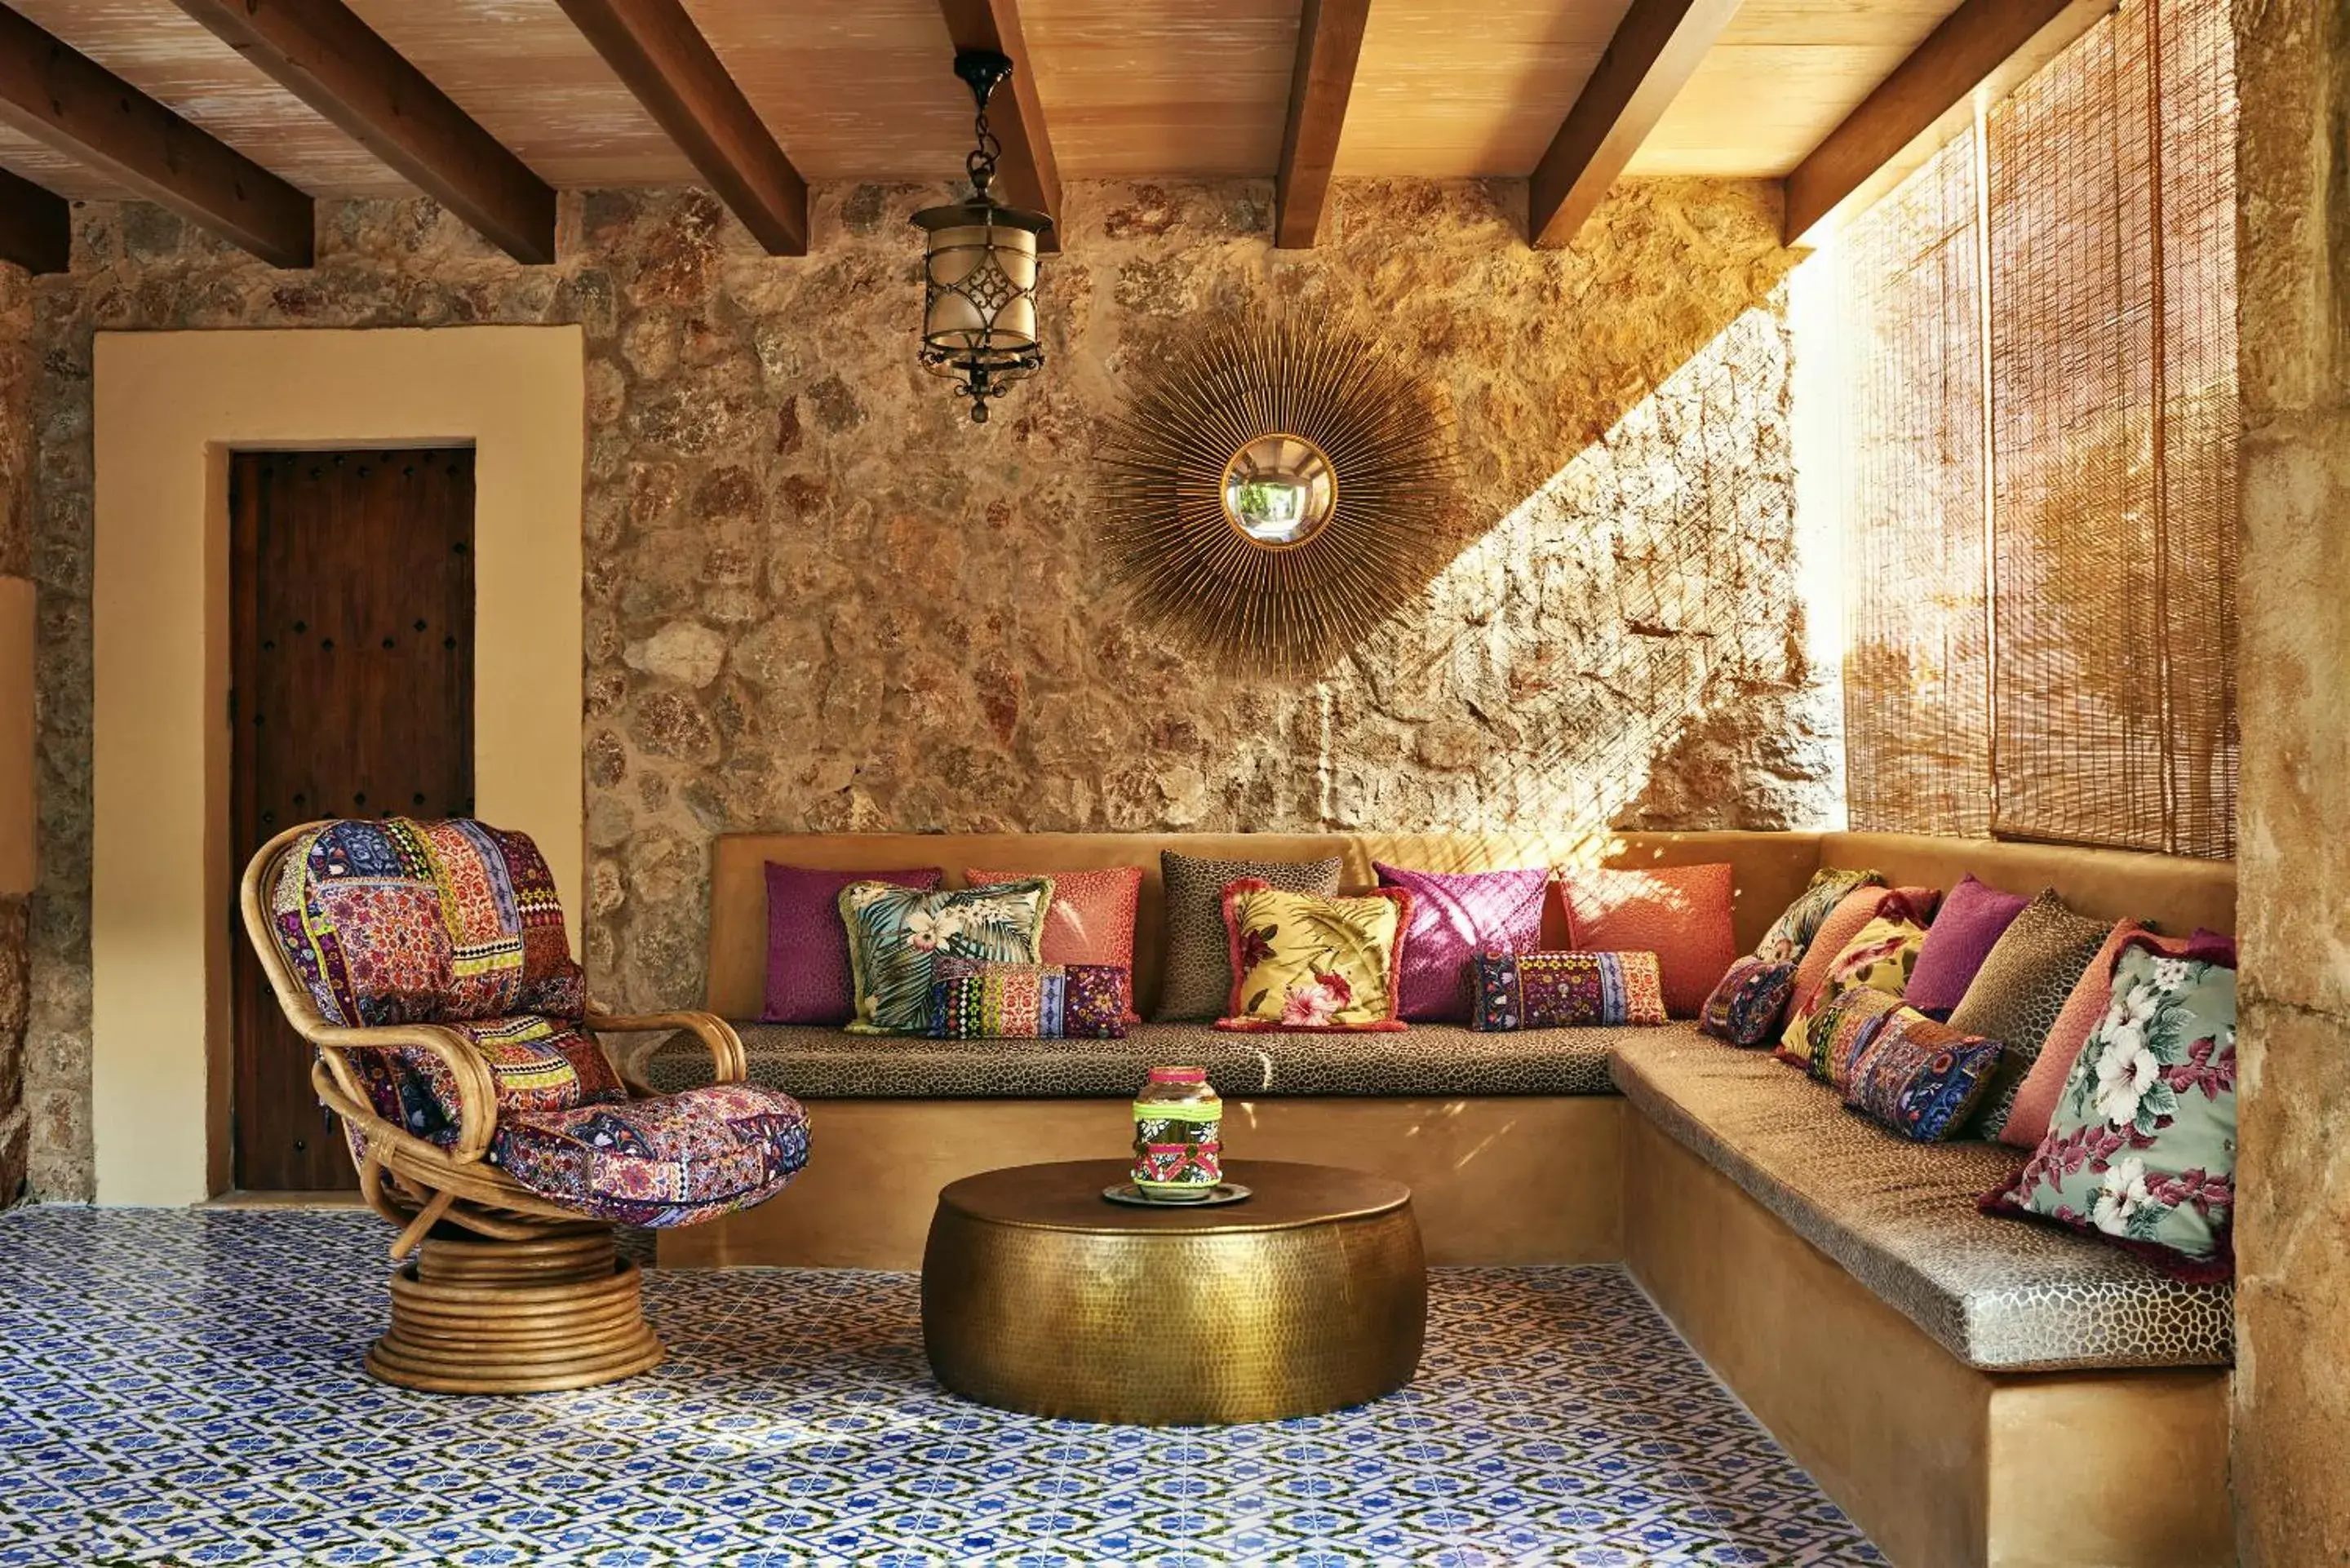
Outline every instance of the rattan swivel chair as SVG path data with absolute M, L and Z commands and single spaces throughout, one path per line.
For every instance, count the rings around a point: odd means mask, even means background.
M 664 1353 L 642 1315 L 639 1270 L 616 1254 L 612 1227 L 695 1224 L 764 1201 L 784 1189 L 807 1158 L 806 1115 L 787 1095 L 748 1085 L 741 1040 L 715 1015 L 685 1012 L 620 1017 L 593 1008 L 569 950 L 552 876 L 530 839 L 475 821 L 316 822 L 276 836 L 255 856 L 241 883 L 245 929 L 287 1020 L 316 1049 L 312 1084 L 346 1129 L 366 1202 L 396 1227 L 390 1328 L 366 1355 L 367 1368 L 384 1381 L 434 1392 L 503 1393 L 577 1388 L 647 1371 Z M 714 1057 L 715 1084 L 665 1096 L 650 1089 L 634 1063 L 615 1064 L 594 1038 L 594 1031 L 691 1031 Z

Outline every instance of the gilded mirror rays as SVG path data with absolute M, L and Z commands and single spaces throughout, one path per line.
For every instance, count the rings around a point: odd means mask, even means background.
M 1110 566 L 1139 618 L 1196 650 L 1238 668 L 1297 671 L 1325 667 L 1388 611 L 1424 586 L 1454 551 L 1457 462 L 1449 408 L 1440 390 L 1357 321 L 1293 308 L 1269 316 L 1231 314 L 1207 317 L 1170 353 L 1142 358 L 1130 381 L 1127 411 L 1113 420 L 1097 457 Z

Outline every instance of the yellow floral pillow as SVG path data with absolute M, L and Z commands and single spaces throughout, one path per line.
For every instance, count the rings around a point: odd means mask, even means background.
M 1775 1055 L 1809 1072 L 1815 1059 L 1813 1032 L 1814 1022 L 1824 1019 L 1842 994 L 1856 989 L 1875 990 L 1898 999 L 1903 996 L 1927 935 L 1926 923 L 1916 918 L 1908 902 L 1898 894 L 1888 895 L 1878 915 L 1862 927 L 1831 962 L 1821 982 L 1807 1004 L 1791 1018 Z
M 1407 888 L 1383 888 L 1351 896 L 1326 897 L 1281 890 L 1258 878 L 1243 878 L 1226 885 L 1222 896 L 1234 983 L 1227 1011 L 1217 1028 L 1243 1032 L 1311 1031 L 1401 1031 L 1407 1026 L 1397 1017 L 1402 934 L 1408 925 L 1412 896 Z

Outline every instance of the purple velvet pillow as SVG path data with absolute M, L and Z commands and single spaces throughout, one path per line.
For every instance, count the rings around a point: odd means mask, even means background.
M 944 876 L 941 868 L 890 871 L 847 871 L 809 869 L 766 862 L 768 945 L 764 1023 L 842 1025 L 847 1023 L 854 1010 L 853 983 L 847 938 L 837 903 L 841 890 L 858 881 L 875 881 L 927 891 L 936 889 Z
M 1405 888 L 1414 896 L 1400 957 L 1400 1018 L 1416 1022 L 1467 1022 L 1471 1016 L 1473 992 L 1469 962 L 1475 952 L 1529 953 L 1540 950 L 1544 905 L 1550 875 L 1547 868 L 1473 873 L 1445 873 L 1409 870 L 1374 863 L 1380 885 Z
M 1945 898 L 1929 928 L 1903 998 L 1906 1004 L 1937 1021 L 1948 1021 L 1998 940 L 2031 900 L 2026 897 L 1993 889 L 1969 874 Z

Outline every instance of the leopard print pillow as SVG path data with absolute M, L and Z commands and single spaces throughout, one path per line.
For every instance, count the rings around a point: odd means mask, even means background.
M 1227 883 L 1256 877 L 1276 889 L 1327 897 L 1337 893 L 1342 864 L 1337 858 L 1301 863 L 1210 860 L 1161 851 L 1166 940 L 1159 1002 L 1153 1016 L 1158 1023 L 1211 1021 L 1222 1015 L 1230 1003 L 1232 977 L 1222 894 Z

